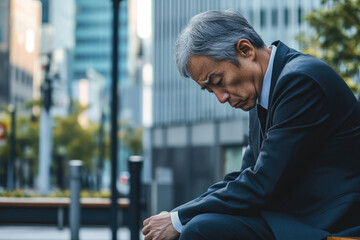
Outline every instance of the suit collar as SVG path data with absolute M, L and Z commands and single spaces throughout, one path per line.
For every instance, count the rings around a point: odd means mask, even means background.
M 275 54 L 273 67 L 271 81 L 270 94 L 268 107 L 267 111 L 271 110 L 272 103 L 273 99 L 273 94 L 276 84 L 281 73 L 283 69 L 289 60 L 289 59 L 294 55 L 289 53 L 291 52 L 295 52 L 295 51 L 291 49 L 280 41 L 275 42 L 271 44 L 277 46 L 276 54 Z M 260 130 L 262 138 L 261 137 L 260 143 L 260 147 L 261 145 L 262 139 L 264 139 L 268 128 L 269 127 L 270 117 L 271 114 L 267 113 L 265 118 L 265 125 L 263 131 Z
M 267 110 L 268 109 L 270 92 L 272 75 L 274 60 L 274 59 L 276 52 L 277 47 L 275 45 L 271 45 L 270 47 L 271 49 L 271 53 L 270 57 L 266 71 L 262 84 L 261 92 L 260 96 L 258 100 L 258 104 L 260 104 L 263 108 Z
M 290 51 L 290 48 L 280 41 L 279 40 L 274 42 L 272 44 L 273 46 L 274 44 L 277 48 L 275 56 L 272 74 L 271 81 L 270 94 L 269 107 L 271 107 L 272 103 L 272 97 L 275 86 L 282 70 L 291 56 L 287 53 Z

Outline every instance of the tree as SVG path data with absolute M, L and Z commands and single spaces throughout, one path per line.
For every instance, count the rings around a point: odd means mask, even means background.
M 29 117 L 21 116 L 16 117 L 16 124 L 17 128 L 16 133 L 16 161 L 18 162 L 15 173 L 16 181 L 18 184 L 23 185 L 30 187 L 33 185 L 33 175 L 37 173 L 38 151 L 38 121 L 32 121 Z M 4 185 L 5 180 L 4 177 L 6 174 L 7 168 L 6 168 L 10 155 L 10 142 L 11 124 L 11 120 L 8 112 L 6 112 L 0 119 L 6 125 L 8 129 L 6 139 L 6 144 L 0 147 L 0 164 L 1 168 L 0 171 L 1 179 L 3 179 L 0 183 L 0 185 Z
M 78 159 L 83 160 L 85 172 L 90 173 L 96 168 L 93 160 L 97 158 L 98 152 L 98 145 L 97 141 L 99 125 L 89 122 L 87 128 L 81 127 L 77 118 L 85 109 L 78 105 L 74 104 L 73 111 L 69 116 L 62 118 L 57 116 L 54 120 L 53 135 L 53 144 L 52 181 L 57 183 L 58 187 L 63 188 L 61 184 L 65 178 L 67 170 L 67 160 Z M 19 164 L 17 169 L 16 178 L 21 187 L 33 185 L 33 177 L 37 175 L 38 171 L 39 145 L 39 122 L 37 116 L 18 115 L 16 119 L 17 124 L 16 137 L 16 160 Z M 9 152 L 10 144 L 9 137 L 10 135 L 11 121 L 9 113 L 4 110 L 0 117 L 0 121 L 6 125 L 8 130 L 7 138 L 5 146 L 0 146 L 0 185 L 4 185 L 6 170 L 6 165 L 9 158 Z M 30 102 L 23 106 L 23 110 L 39 105 L 35 102 Z M 31 168 L 26 170 L 27 174 L 23 174 L 23 167 L 26 165 Z M 109 142 L 105 137 L 105 149 L 109 147 Z M 108 155 L 107 150 L 104 155 Z
M 97 145 L 96 138 L 97 128 L 94 124 L 90 124 L 86 129 L 82 128 L 78 122 L 78 116 L 73 114 L 72 114 L 65 118 L 55 118 L 54 121 L 55 125 L 53 131 L 54 140 L 53 155 L 60 154 L 64 154 L 70 160 L 75 159 L 79 159 L 83 161 L 85 168 L 89 169 L 93 169 L 92 162 L 93 158 L 97 155 Z
M 343 78 L 354 92 L 360 93 L 360 86 L 355 84 L 354 78 L 359 77 L 360 71 L 360 0 L 322 0 L 321 2 L 322 8 L 311 11 L 306 17 L 306 19 L 314 31 L 315 35 L 299 35 L 297 38 L 299 42 L 303 45 L 303 52 L 313 55 L 323 60 L 333 67 Z
M 142 154 L 143 149 L 142 146 L 142 128 L 129 125 L 126 125 L 123 127 L 124 131 L 122 138 L 124 142 L 126 147 L 131 151 L 131 154 L 133 154 L 137 155 Z

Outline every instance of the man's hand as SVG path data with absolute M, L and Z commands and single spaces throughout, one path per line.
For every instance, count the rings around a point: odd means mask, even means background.
M 145 236 L 144 240 L 173 240 L 178 239 L 180 235 L 173 226 L 171 221 L 171 217 L 169 212 L 162 212 L 159 214 L 151 217 L 147 219 L 143 222 L 144 227 L 142 231 L 142 232 Z

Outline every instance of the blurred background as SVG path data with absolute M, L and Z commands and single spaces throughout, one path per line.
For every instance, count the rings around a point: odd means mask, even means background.
M 247 144 L 248 132 L 248 114 L 227 105 L 222 105 L 212 96 L 200 90 L 192 80 L 180 78 L 174 60 L 174 46 L 177 36 L 192 16 L 203 11 L 218 9 L 237 9 L 244 15 L 268 45 L 279 39 L 294 48 L 316 56 L 331 64 L 347 82 L 357 97 L 360 91 L 360 0 L 183 0 L 121 0 L 119 15 L 118 67 L 118 125 L 117 190 L 121 198 L 127 198 L 130 192 L 128 161 L 130 155 L 142 155 L 144 160 L 141 176 L 141 216 L 146 217 L 164 210 L 169 210 L 201 194 L 211 183 L 220 180 L 226 173 L 240 169 L 243 151 Z M 82 160 L 84 165 L 81 178 L 81 197 L 86 198 L 110 198 L 111 179 L 110 142 L 110 120 L 113 19 L 112 0 L 0 0 L 0 198 L 23 198 L 40 197 L 69 198 L 69 161 L 75 159 Z M 0 225 L 33 224 L 56 224 L 59 215 L 55 208 L 39 208 L 12 207 L 0 205 Z M 82 213 L 82 224 L 108 225 L 109 209 L 85 209 Z M 120 224 L 127 226 L 127 212 L 124 208 Z

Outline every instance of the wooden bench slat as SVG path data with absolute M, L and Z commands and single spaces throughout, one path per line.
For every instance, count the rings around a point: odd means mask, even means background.
M 360 239 L 360 237 L 327 237 L 327 240 L 353 240 Z
M 0 207 L 12 207 L 17 208 L 15 207 L 37 208 L 35 207 L 42 208 L 56 208 L 59 210 L 57 211 L 58 223 L 57 224 L 59 229 L 63 229 L 63 224 L 64 208 L 69 207 L 70 203 L 70 198 L 27 198 L 5 197 L 0 197 Z M 109 208 L 110 210 L 111 201 L 110 199 L 102 198 L 80 198 L 81 208 Z M 118 205 L 119 209 L 129 207 L 130 203 L 129 198 L 118 198 Z
M 68 207 L 70 203 L 70 198 L 15 198 L 17 197 L 10 198 L 4 197 L 0 197 L 0 207 Z M 110 199 L 102 198 L 81 198 L 80 201 L 82 207 L 89 208 L 106 208 L 110 207 L 111 201 Z M 129 199 L 125 198 L 118 198 L 118 206 L 121 208 L 127 208 L 129 205 Z

